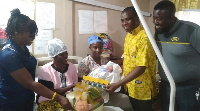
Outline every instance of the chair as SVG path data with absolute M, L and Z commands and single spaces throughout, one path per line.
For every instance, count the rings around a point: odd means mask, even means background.
M 43 57 L 39 58 L 35 58 L 37 59 L 37 63 L 35 77 L 35 81 L 38 82 L 38 74 L 41 67 L 45 64 L 49 62 L 53 61 L 53 58 L 49 57 Z

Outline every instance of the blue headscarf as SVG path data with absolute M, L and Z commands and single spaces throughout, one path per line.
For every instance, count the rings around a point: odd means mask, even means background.
M 100 42 L 104 44 L 106 44 L 101 38 L 96 35 L 93 35 L 89 37 L 88 40 L 88 42 L 91 46 L 91 44 L 96 42 Z

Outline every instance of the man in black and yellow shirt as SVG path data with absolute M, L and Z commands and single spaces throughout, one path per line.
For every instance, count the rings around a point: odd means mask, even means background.
M 135 7 L 127 7 L 122 11 L 121 18 L 121 22 L 122 26 L 126 32 L 128 32 L 125 39 L 124 48 L 123 72 L 124 78 L 117 83 L 115 83 L 108 85 L 107 90 L 107 91 L 112 92 L 119 87 L 124 85 L 125 86 L 125 90 L 129 97 L 132 106 L 134 111 L 153 111 L 152 104 L 153 97 L 155 97 L 157 93 L 156 90 L 155 84 L 156 68 L 156 56 L 152 46 L 150 42 L 144 29 L 140 23 L 139 17 L 138 16 L 134 8 Z
M 154 8 L 153 17 L 153 21 L 155 25 L 155 29 L 156 31 L 155 35 L 158 46 L 176 84 L 175 108 L 175 111 L 199 111 L 197 107 L 199 106 L 198 93 L 200 93 L 200 43 L 200 26 L 196 24 L 191 22 L 178 20 L 175 16 L 175 7 L 173 3 L 169 1 L 160 1 Z M 162 68 L 159 63 L 159 73 L 162 79 L 160 89 L 162 102 L 162 111 L 169 111 L 170 91 L 170 86 L 167 78 Z

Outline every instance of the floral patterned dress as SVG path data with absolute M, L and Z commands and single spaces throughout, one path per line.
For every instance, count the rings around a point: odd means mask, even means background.
M 78 77 L 82 77 L 81 78 L 85 75 L 87 75 L 94 70 L 100 66 L 100 64 L 97 64 L 91 56 L 90 54 L 89 56 L 88 56 L 82 60 L 83 61 L 79 63 L 78 70 Z M 108 59 L 101 57 L 101 65 L 105 65 L 108 61 Z

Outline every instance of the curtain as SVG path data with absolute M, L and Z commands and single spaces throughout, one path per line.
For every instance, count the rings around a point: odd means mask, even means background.
M 200 9 L 200 0 L 170 0 L 175 4 L 176 8 L 176 11 L 182 11 L 182 9 Z

